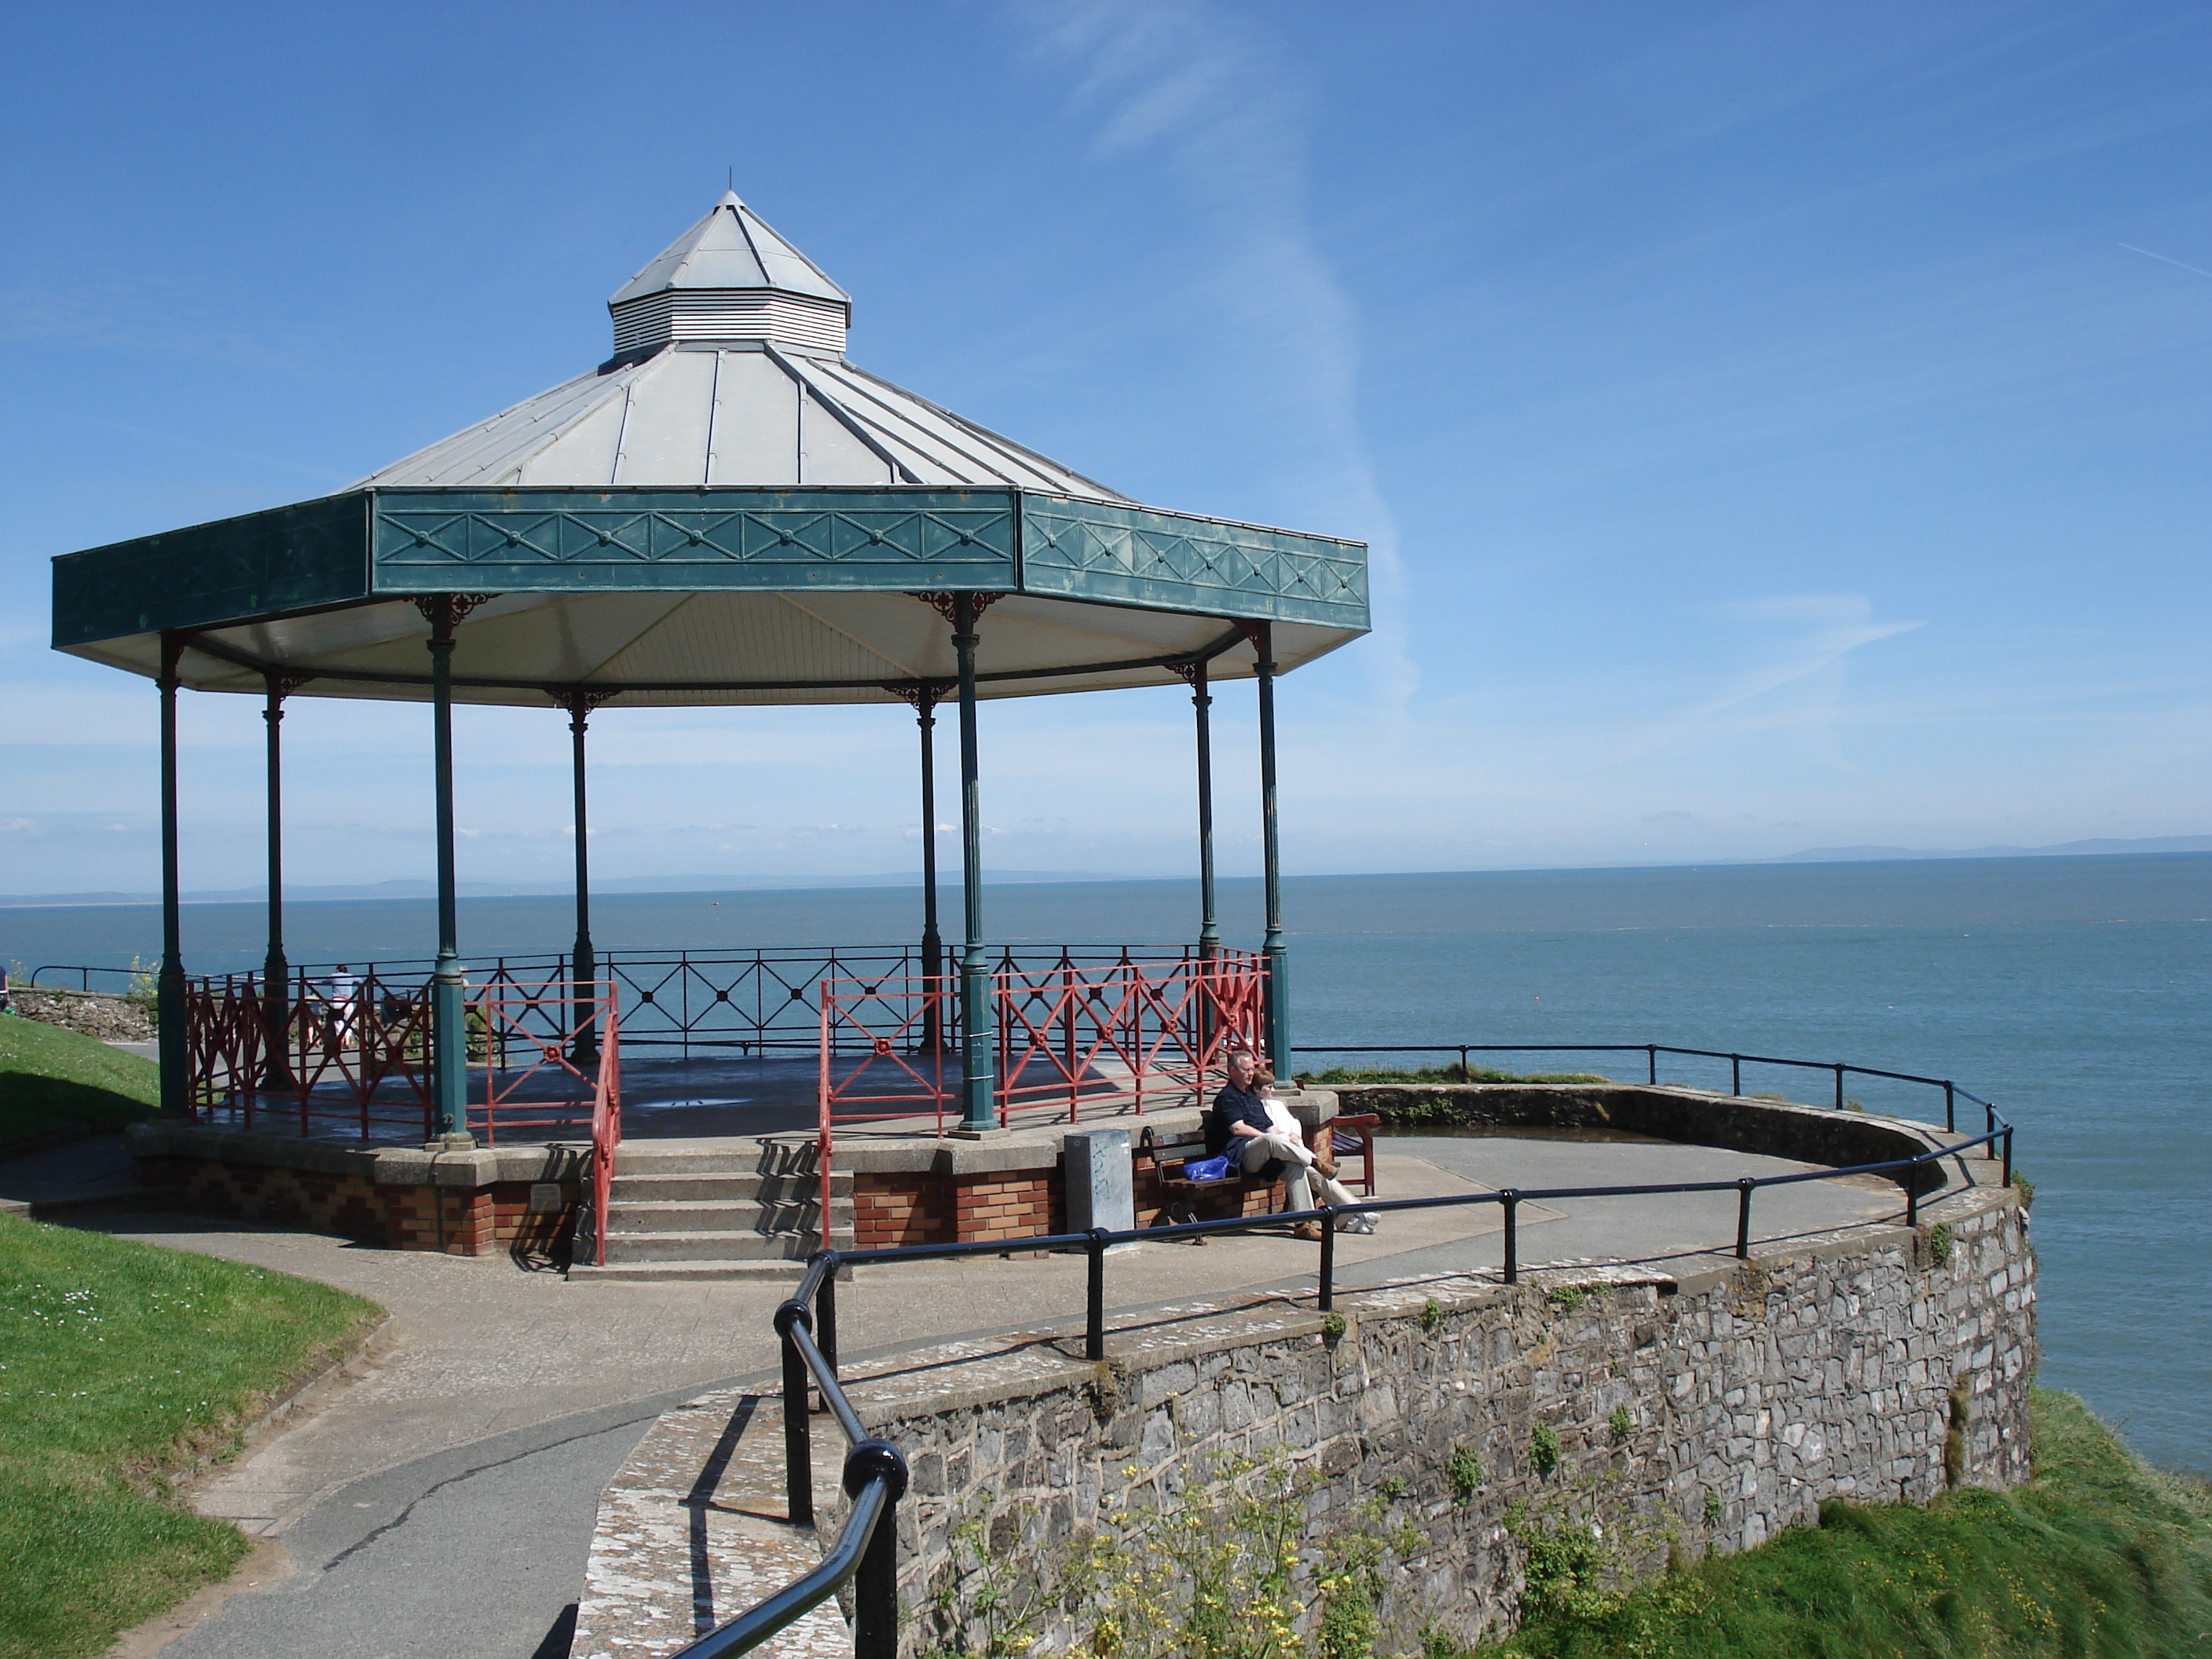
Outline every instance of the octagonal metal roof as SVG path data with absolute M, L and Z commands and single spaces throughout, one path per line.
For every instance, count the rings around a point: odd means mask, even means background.
M 993 596 L 978 648 L 981 693 L 996 696 L 1165 684 L 1201 656 L 1224 678 L 1252 672 L 1251 623 L 1271 623 L 1277 665 L 1287 669 L 1356 637 L 1368 627 L 1363 544 L 1152 508 L 851 364 L 842 356 L 850 304 L 842 289 L 731 193 L 613 296 L 616 351 L 600 367 L 403 459 L 334 496 L 65 556 L 55 561 L 55 647 L 143 674 L 157 672 L 164 631 L 184 635 L 183 678 L 197 689 L 257 692 L 276 673 L 309 695 L 412 699 L 429 695 L 422 596 L 465 592 L 476 602 L 456 633 L 455 696 L 464 701 L 532 704 L 579 690 L 623 704 L 878 702 L 955 672 L 941 596 L 960 590 Z

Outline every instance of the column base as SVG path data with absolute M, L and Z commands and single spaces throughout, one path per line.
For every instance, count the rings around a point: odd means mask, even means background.
M 471 1133 L 462 1132 L 438 1135 L 424 1144 L 424 1151 L 431 1152 L 465 1152 L 477 1150 L 478 1143 Z

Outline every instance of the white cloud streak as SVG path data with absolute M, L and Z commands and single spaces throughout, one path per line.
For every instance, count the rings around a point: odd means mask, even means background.
M 1250 20 L 1205 0 L 1103 0 L 1048 5 L 1028 0 L 1010 9 L 1044 56 L 1076 71 L 1073 105 L 1094 117 L 1093 154 L 1108 161 L 1157 155 L 1215 246 L 1191 271 L 1194 283 L 1288 390 L 1280 416 L 1300 423 L 1295 443 L 1316 471 L 1304 480 L 1311 509 L 1369 544 L 1375 633 L 1364 647 L 1375 698 L 1375 730 L 1393 745 L 1406 739 L 1407 708 L 1420 684 L 1405 625 L 1410 602 L 1394 515 L 1382 495 L 1358 409 L 1363 321 L 1313 222 L 1304 92 L 1272 40 Z

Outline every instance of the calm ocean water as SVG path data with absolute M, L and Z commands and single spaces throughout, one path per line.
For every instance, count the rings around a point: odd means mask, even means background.
M 2168 1466 L 2212 1468 L 2203 1426 L 2212 1412 L 2212 1327 L 2204 1286 L 2212 1149 L 2205 1036 L 2212 1007 L 2212 854 L 1304 878 L 1286 884 L 1298 1043 L 1655 1042 L 1856 1062 L 1953 1079 L 1999 1103 L 2019 1128 L 2018 1164 L 2036 1186 L 2044 1382 L 2081 1391 L 2148 1455 Z M 601 949 L 883 942 L 918 933 L 918 892 L 871 889 L 596 897 L 593 934 Z M 1163 941 L 1194 933 L 1194 886 L 1159 882 L 991 888 L 988 932 L 1006 941 Z M 156 913 L 131 908 L 0 910 L 0 960 L 118 964 L 159 951 Z M 287 919 L 295 962 L 427 956 L 433 935 L 427 902 L 295 903 Z M 557 951 L 573 931 L 562 899 L 464 900 L 464 956 Z M 185 911 L 187 965 L 196 970 L 246 969 L 260 958 L 258 907 L 205 904 Z M 1939 1096 L 1854 1079 L 1850 1091 L 1872 1108 L 1941 1118 Z M 1258 942 L 1258 884 L 1224 884 L 1224 928 L 1233 943 Z M 1747 1075 L 1746 1086 L 1822 1099 L 1818 1075 Z M 1703 1073 L 1680 1066 L 1662 1075 L 1726 1086 L 1725 1063 Z

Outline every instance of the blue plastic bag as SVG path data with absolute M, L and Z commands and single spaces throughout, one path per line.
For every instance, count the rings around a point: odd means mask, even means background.
M 1218 1182 L 1227 1178 L 1229 1172 L 1229 1158 L 1224 1155 L 1188 1160 L 1182 1166 L 1182 1179 L 1197 1182 Z

